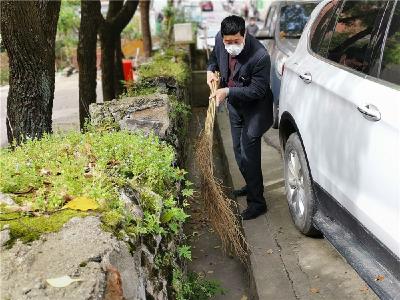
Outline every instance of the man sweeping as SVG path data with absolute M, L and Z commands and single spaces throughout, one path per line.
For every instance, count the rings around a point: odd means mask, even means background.
M 210 98 L 215 97 L 219 106 L 226 100 L 229 113 L 235 158 L 246 184 L 242 189 L 233 191 L 235 196 L 247 196 L 247 207 L 241 214 L 243 220 L 255 219 L 267 211 L 266 201 L 263 195 L 264 190 L 261 166 L 261 137 L 272 125 L 273 120 L 272 113 L 272 94 L 269 87 L 270 59 L 266 50 L 260 42 L 246 32 L 244 19 L 238 16 L 229 16 L 222 21 L 221 28 L 215 40 L 215 46 L 210 56 L 207 71 L 207 82 L 210 87 L 217 78 L 214 72 L 219 71 L 221 75 L 220 87 Z

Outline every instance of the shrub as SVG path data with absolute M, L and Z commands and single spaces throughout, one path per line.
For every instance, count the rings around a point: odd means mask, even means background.
M 187 64 L 185 61 L 185 53 L 180 50 L 168 49 L 164 52 L 160 52 L 154 55 L 153 59 L 149 63 L 141 65 L 139 69 L 139 74 L 142 80 L 153 79 L 159 77 L 171 77 L 175 79 L 179 84 L 184 84 L 189 77 L 189 69 Z
M 141 134 L 132 134 L 124 131 L 114 132 L 102 132 L 90 131 L 84 134 L 76 132 L 65 134 L 46 135 L 40 140 L 30 140 L 14 149 L 0 149 L 0 192 L 9 194 L 16 203 L 39 215 L 54 212 L 63 207 L 66 202 L 77 197 L 85 197 L 95 200 L 100 206 L 99 211 L 103 213 L 102 219 L 106 227 L 115 232 L 117 236 L 145 234 L 149 233 L 174 234 L 187 217 L 178 202 L 179 195 L 176 186 L 177 181 L 184 181 L 186 172 L 174 166 L 175 154 L 174 149 L 153 135 L 146 137 Z M 120 197 L 121 188 L 128 186 L 139 193 L 144 219 L 133 219 L 130 213 L 126 212 Z M 169 218 L 158 218 L 160 214 Z M 184 192 L 190 194 L 190 189 Z

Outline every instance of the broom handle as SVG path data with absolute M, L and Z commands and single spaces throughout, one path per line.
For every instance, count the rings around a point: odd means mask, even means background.
M 212 138 L 213 129 L 215 116 L 216 108 L 216 97 L 214 97 L 210 99 L 210 100 L 208 108 L 207 113 L 205 128 L 206 134 L 210 136 Z M 212 81 L 211 84 L 211 94 L 215 93 L 218 88 L 219 84 L 219 72 L 215 73 L 218 79 L 217 81 Z

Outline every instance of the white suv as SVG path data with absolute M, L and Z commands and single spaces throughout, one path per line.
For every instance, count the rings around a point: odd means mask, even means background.
M 285 63 L 280 95 L 279 130 L 285 165 L 286 190 L 290 212 L 297 228 L 306 235 L 314 235 L 322 232 L 382 299 L 400 299 L 400 52 L 400 1 L 381 1 L 328 0 L 319 4 L 313 12 L 294 53 Z

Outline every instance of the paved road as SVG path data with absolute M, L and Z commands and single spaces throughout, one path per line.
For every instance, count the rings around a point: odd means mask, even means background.
M 78 79 L 78 74 L 74 74 L 68 78 L 57 73 L 55 83 L 55 90 L 53 112 L 53 131 L 62 130 L 79 129 L 79 109 L 78 102 L 79 98 Z M 0 87 L 0 147 L 7 145 L 6 124 L 6 105 L 9 86 Z M 101 82 L 97 81 L 97 102 L 102 102 Z

